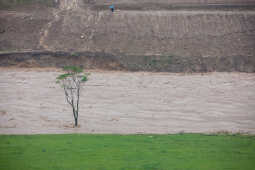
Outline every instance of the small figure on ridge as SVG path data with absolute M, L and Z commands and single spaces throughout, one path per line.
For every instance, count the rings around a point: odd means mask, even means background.
M 115 8 L 114 5 L 110 5 L 109 7 L 112 12 L 114 12 Z

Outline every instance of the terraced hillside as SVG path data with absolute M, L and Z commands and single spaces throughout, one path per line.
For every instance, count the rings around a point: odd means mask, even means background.
M 58 63 L 54 57 L 56 51 L 65 52 L 74 56 L 70 60 L 85 66 L 93 67 L 92 56 L 99 55 L 105 57 L 110 56 L 111 60 L 108 68 L 114 69 L 115 64 L 117 69 L 160 71 L 183 72 L 220 71 L 236 71 L 255 72 L 255 23 L 254 0 L 234 0 L 230 1 L 222 0 L 209 0 L 205 1 L 193 0 L 163 0 L 155 2 L 151 0 L 132 1 L 122 0 L 117 1 L 95 0 L 48 0 L 46 5 L 39 0 L 35 2 L 25 0 L 27 5 L 15 4 L 0 10 L 0 50 L 2 51 L 0 60 L 3 65 L 16 65 L 21 62 L 26 63 L 31 59 L 39 66 L 47 65 L 40 62 L 42 57 L 35 58 L 33 53 L 19 54 L 19 61 L 10 56 L 18 56 L 12 51 L 50 51 L 50 55 L 44 55 L 44 62 L 48 61 L 48 67 L 53 63 Z M 113 14 L 107 7 L 112 3 L 116 5 L 116 10 Z M 2 5 L 7 1 L 1 0 Z M 100 68 L 100 63 L 95 66 Z

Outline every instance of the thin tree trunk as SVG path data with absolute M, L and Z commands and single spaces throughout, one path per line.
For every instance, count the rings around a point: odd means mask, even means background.
M 74 107 L 73 102 L 72 104 L 73 110 L 73 114 L 75 122 L 75 127 L 79 126 L 78 125 L 78 115 Z
M 75 127 L 79 126 L 78 125 L 78 117 L 75 117 Z

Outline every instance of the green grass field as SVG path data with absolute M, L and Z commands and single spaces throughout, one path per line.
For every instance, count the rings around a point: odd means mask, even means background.
M 225 135 L 211 135 L 189 134 L 167 135 L 129 135 L 125 136 L 117 135 L 87 135 L 72 134 L 68 135 L 32 135 L 22 136 L 0 135 L 0 169 L 3 170 L 92 170 L 133 170 L 137 169 L 142 170 L 251 170 L 255 169 L 255 136 Z

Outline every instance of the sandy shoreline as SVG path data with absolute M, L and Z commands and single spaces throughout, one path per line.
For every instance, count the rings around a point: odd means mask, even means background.
M 63 90 L 55 83 L 55 77 L 59 74 L 59 70 L 55 69 L 12 69 L 0 68 L 0 134 L 25 134 L 66 133 L 111 133 L 122 134 L 153 133 L 162 134 L 186 132 L 197 133 L 208 133 L 228 131 L 233 133 L 240 132 L 247 132 L 255 135 L 255 74 L 237 73 L 208 73 L 203 75 L 199 74 L 182 74 L 164 73 L 130 72 L 96 71 L 90 70 L 91 74 L 89 80 L 82 90 L 79 122 L 80 128 L 72 128 L 73 120 L 72 113 L 70 108 L 65 101 Z

